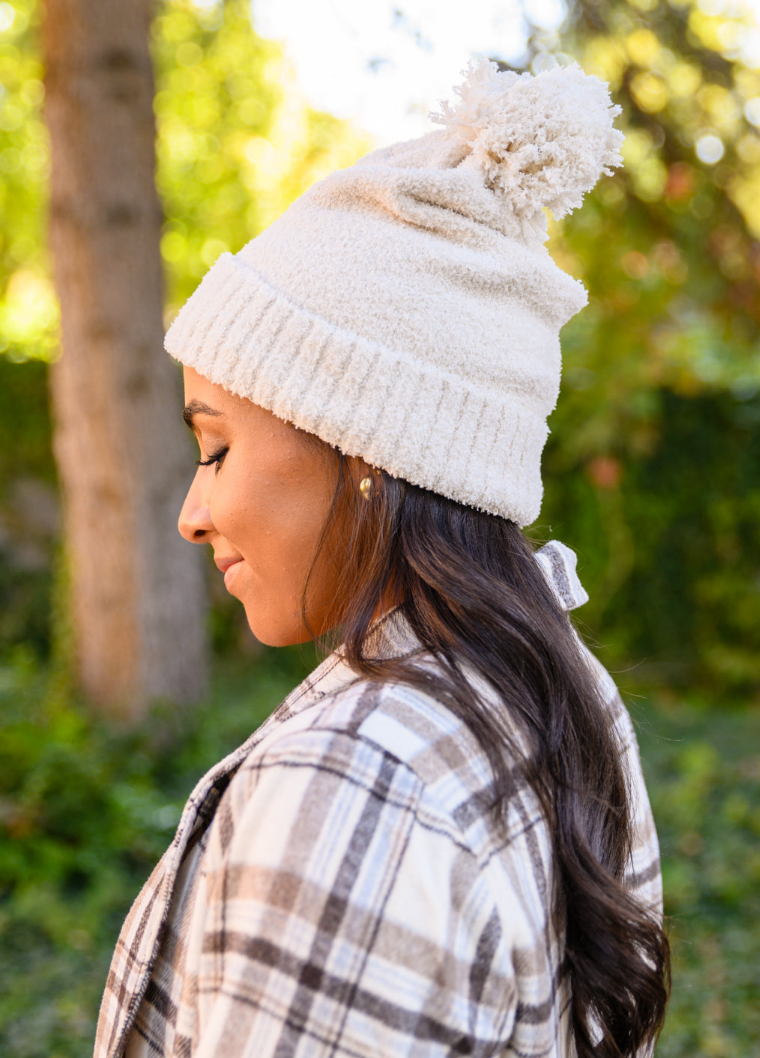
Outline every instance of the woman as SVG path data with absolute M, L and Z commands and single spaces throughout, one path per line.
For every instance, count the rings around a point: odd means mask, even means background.
M 380 151 L 317 185 L 237 256 L 222 255 L 166 336 L 168 350 L 185 365 L 186 419 L 198 439 L 202 458 L 179 521 L 185 539 L 211 545 L 228 590 L 242 601 L 254 634 L 274 646 L 333 634 L 340 645 L 247 742 L 201 780 L 185 809 L 177 835 L 129 914 L 112 963 L 98 1026 L 96 1056 L 327 1057 L 482 1055 L 631 1056 L 649 1051 L 663 1018 L 669 951 L 662 929 L 657 845 L 631 725 L 611 681 L 576 637 L 567 611 L 585 601 L 569 550 L 553 542 L 535 555 L 520 530 L 538 516 L 541 498 L 540 455 L 559 384 L 559 327 L 586 302 L 585 290 L 555 265 L 545 249 L 545 207 L 560 217 L 620 158 L 607 87 L 573 67 L 522 78 L 484 62 L 472 68 L 455 107 L 444 107 L 437 133 Z

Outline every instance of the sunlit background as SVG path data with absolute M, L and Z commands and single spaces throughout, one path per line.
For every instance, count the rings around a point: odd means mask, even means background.
M 447 97 L 459 73 L 473 56 L 487 55 L 516 65 L 525 60 L 531 27 L 526 19 L 549 32 L 557 31 L 567 11 L 562 0 L 533 0 L 525 5 L 474 0 L 463 9 L 458 3 L 417 0 L 401 5 L 379 0 L 359 4 L 346 0 L 264 0 L 256 5 L 255 24 L 261 34 L 282 41 L 285 53 L 292 62 L 299 82 L 311 105 L 354 121 L 384 143 L 406 138 L 428 131 L 427 112 L 439 99 Z
M 427 113 L 441 98 L 447 98 L 456 76 L 473 56 L 487 55 L 517 66 L 532 65 L 534 73 L 544 65 L 548 54 L 561 63 L 571 59 L 562 53 L 561 29 L 569 10 L 563 0 L 526 0 L 525 4 L 472 0 L 464 5 L 447 0 L 412 0 L 401 5 L 384 0 L 258 0 L 253 16 L 258 32 L 281 41 L 310 105 L 356 122 L 384 143 L 424 133 Z M 756 0 L 707 0 L 698 7 L 705 16 L 718 19 L 717 40 L 725 54 L 738 57 L 749 66 L 760 66 L 760 2 Z M 528 42 L 537 29 L 542 31 L 542 56 L 532 63 Z M 715 148 L 704 147 L 705 161 L 714 161 Z M 657 5 L 644 2 L 638 8 L 645 13 Z M 212 9 L 215 3 L 197 5 Z
M 616 676 L 636 717 L 662 842 L 666 900 L 676 947 L 674 1009 L 659 1048 L 659 1058 L 752 1058 L 760 1052 L 758 992 L 760 885 L 760 4 L 731 0 L 459 0 L 243 0 L 162 0 L 156 6 L 150 39 L 156 79 L 157 184 L 163 210 L 160 249 L 165 271 L 167 324 L 221 252 L 240 249 L 315 181 L 379 144 L 424 133 L 429 109 L 448 96 L 470 58 L 485 54 L 506 66 L 535 71 L 574 61 L 606 80 L 623 110 L 625 168 L 590 194 L 582 210 L 551 230 L 550 252 L 590 291 L 589 306 L 563 331 L 563 390 L 544 459 L 546 502 L 533 536 L 559 538 L 575 548 L 590 602 L 580 613 L 585 631 Z M 199 774 L 244 737 L 306 670 L 310 656 L 265 651 L 252 641 L 240 611 L 212 577 L 209 634 L 214 656 L 212 692 L 201 705 L 182 714 L 160 709 L 128 732 L 97 715 L 72 685 L 67 573 L 48 401 L 48 365 L 60 355 L 59 312 L 45 233 L 50 166 L 38 0 L 0 1 L 0 723 L 0 1053 L 11 1058 L 71 1058 L 89 1053 L 98 994 L 121 914 L 171 836 L 180 807 Z

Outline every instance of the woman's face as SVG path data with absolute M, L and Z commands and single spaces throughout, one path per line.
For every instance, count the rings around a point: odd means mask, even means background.
M 250 627 L 257 638 L 268 645 L 281 646 L 302 642 L 310 638 L 303 616 L 303 589 L 332 500 L 336 472 L 328 448 L 315 444 L 312 438 L 246 399 L 237 397 L 185 366 L 185 416 L 199 443 L 201 460 L 209 464 L 199 466 L 179 517 L 179 531 L 188 541 L 210 544 L 228 591 L 243 602 Z M 315 635 L 329 630 L 330 603 L 337 587 L 337 571 L 327 555 L 321 555 L 310 580 L 305 614 Z

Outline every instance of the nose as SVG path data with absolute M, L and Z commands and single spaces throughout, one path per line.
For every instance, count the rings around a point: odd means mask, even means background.
M 189 489 L 181 510 L 178 521 L 178 530 L 184 539 L 193 543 L 207 543 L 214 528 L 211 519 L 209 505 L 200 487 L 199 477 L 197 473 Z

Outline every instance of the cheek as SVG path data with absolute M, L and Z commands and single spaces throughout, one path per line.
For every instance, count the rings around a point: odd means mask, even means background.
M 305 575 L 309 567 L 329 508 L 331 493 L 322 475 L 305 472 L 270 474 L 251 467 L 225 465 L 220 474 L 211 503 L 211 518 L 217 530 L 242 556 L 255 575 L 274 590 L 300 593 Z M 293 584 L 283 584 L 290 578 Z

